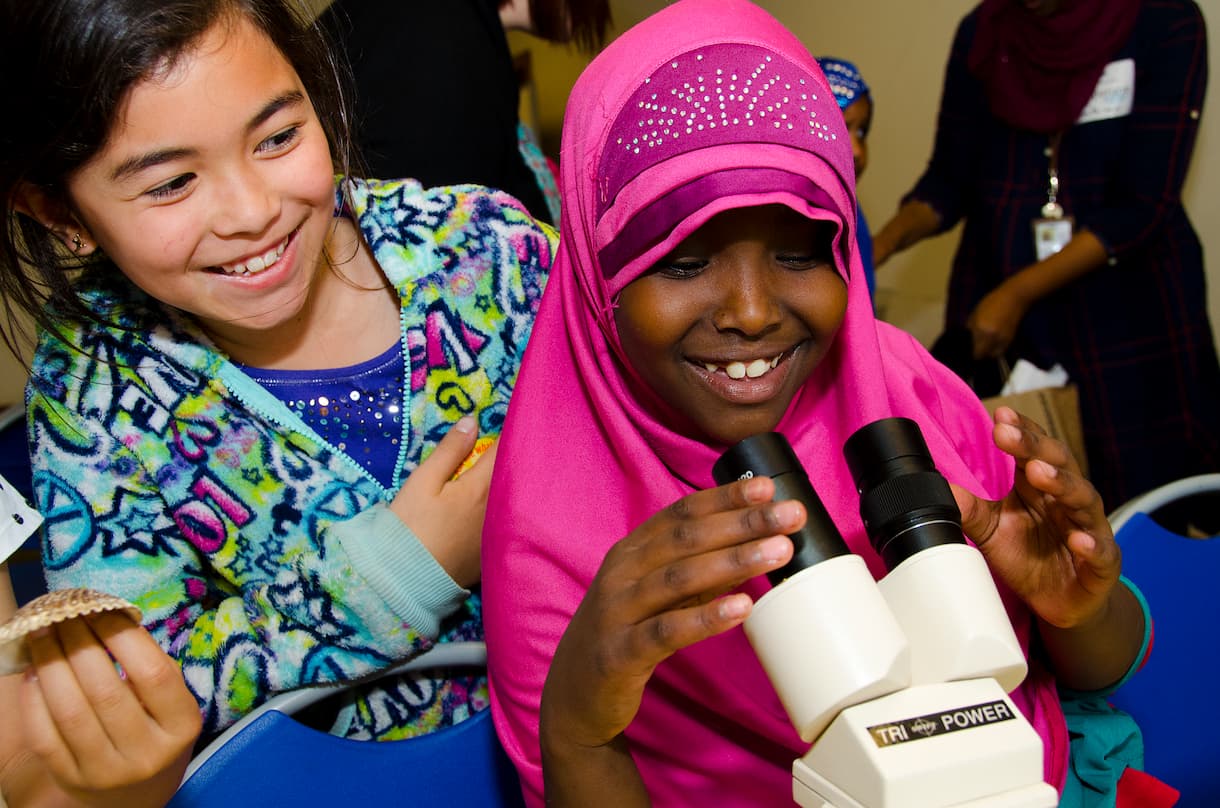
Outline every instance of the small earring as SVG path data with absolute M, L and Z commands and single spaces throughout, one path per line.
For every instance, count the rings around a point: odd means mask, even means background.
M 72 248 L 72 253 L 77 254 L 84 248 L 84 244 L 79 233 L 75 233 L 71 236 Z

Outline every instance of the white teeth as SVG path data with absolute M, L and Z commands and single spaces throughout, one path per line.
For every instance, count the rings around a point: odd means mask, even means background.
M 750 363 L 745 369 L 746 375 L 751 378 L 756 378 L 762 375 L 771 369 L 770 361 L 763 359 L 758 359 Z
M 246 262 L 232 265 L 226 265 L 221 267 L 227 274 L 236 275 L 251 275 L 260 273 L 273 264 L 281 257 L 286 247 L 287 239 L 264 254 L 255 257 Z
M 723 370 L 726 375 L 735 380 L 746 378 L 759 378 L 778 365 L 782 357 L 782 353 L 771 359 L 755 359 L 748 362 L 736 361 L 721 365 L 704 361 L 703 366 L 707 372 L 712 373 Z

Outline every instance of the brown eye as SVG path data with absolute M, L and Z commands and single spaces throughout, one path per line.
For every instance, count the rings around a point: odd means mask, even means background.
M 798 270 L 804 270 L 813 269 L 828 263 L 828 258 L 820 255 L 801 254 L 782 254 L 777 256 L 778 261 L 791 269 Z
M 292 126 L 273 135 L 260 142 L 256 150 L 263 153 L 282 150 L 296 141 L 300 133 L 300 126 Z
M 664 277 L 676 279 L 688 279 L 698 275 L 707 267 L 708 261 L 694 259 L 684 259 L 658 263 L 653 271 Z
M 194 178 L 195 174 L 183 174 L 172 179 L 147 191 L 146 194 L 156 200 L 163 200 L 171 198 L 183 192 Z

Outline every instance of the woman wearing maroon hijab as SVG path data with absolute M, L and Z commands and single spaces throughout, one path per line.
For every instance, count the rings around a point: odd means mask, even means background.
M 1056 132 L 1073 124 L 1089 99 L 1105 67 L 1130 36 L 1141 4 L 1139 0 L 986 0 L 979 5 L 977 27 L 968 56 L 969 70 L 983 82 L 994 115 L 1013 126 L 1039 132 Z
M 965 222 L 949 281 L 945 331 L 968 331 L 976 360 L 1025 358 L 1044 368 L 1060 363 L 1079 387 L 1089 472 L 1109 509 L 1164 482 L 1220 468 L 1220 371 L 1208 315 L 1202 251 L 1180 197 L 1194 144 L 1209 70 L 1203 17 L 1193 0 L 985 0 L 960 23 L 948 63 L 934 149 L 927 168 L 892 219 L 875 236 L 876 263 L 924 238 Z

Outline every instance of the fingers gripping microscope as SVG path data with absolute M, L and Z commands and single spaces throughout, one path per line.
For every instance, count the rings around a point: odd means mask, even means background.
M 1057 789 L 1043 782 L 1042 740 L 1008 696 L 1026 676 L 1027 664 L 982 554 L 963 538 L 960 514 L 946 479 L 936 470 L 918 425 L 906 418 L 887 418 L 867 425 L 849 437 L 843 451 L 861 498 L 860 510 L 870 541 L 886 564 L 887 574 L 876 582 L 861 557 L 851 552 L 822 504 L 788 441 L 777 432 L 753 436 L 730 448 L 713 466 L 718 485 L 749 476 L 769 475 L 776 483 L 775 499 L 800 499 L 809 514 L 804 528 L 790 537 L 796 546 L 792 561 L 769 575 L 774 588 L 758 600 L 743 627 L 795 728 L 811 749 L 793 763 L 793 797 L 804 808 L 1035 808 L 1058 805 Z

